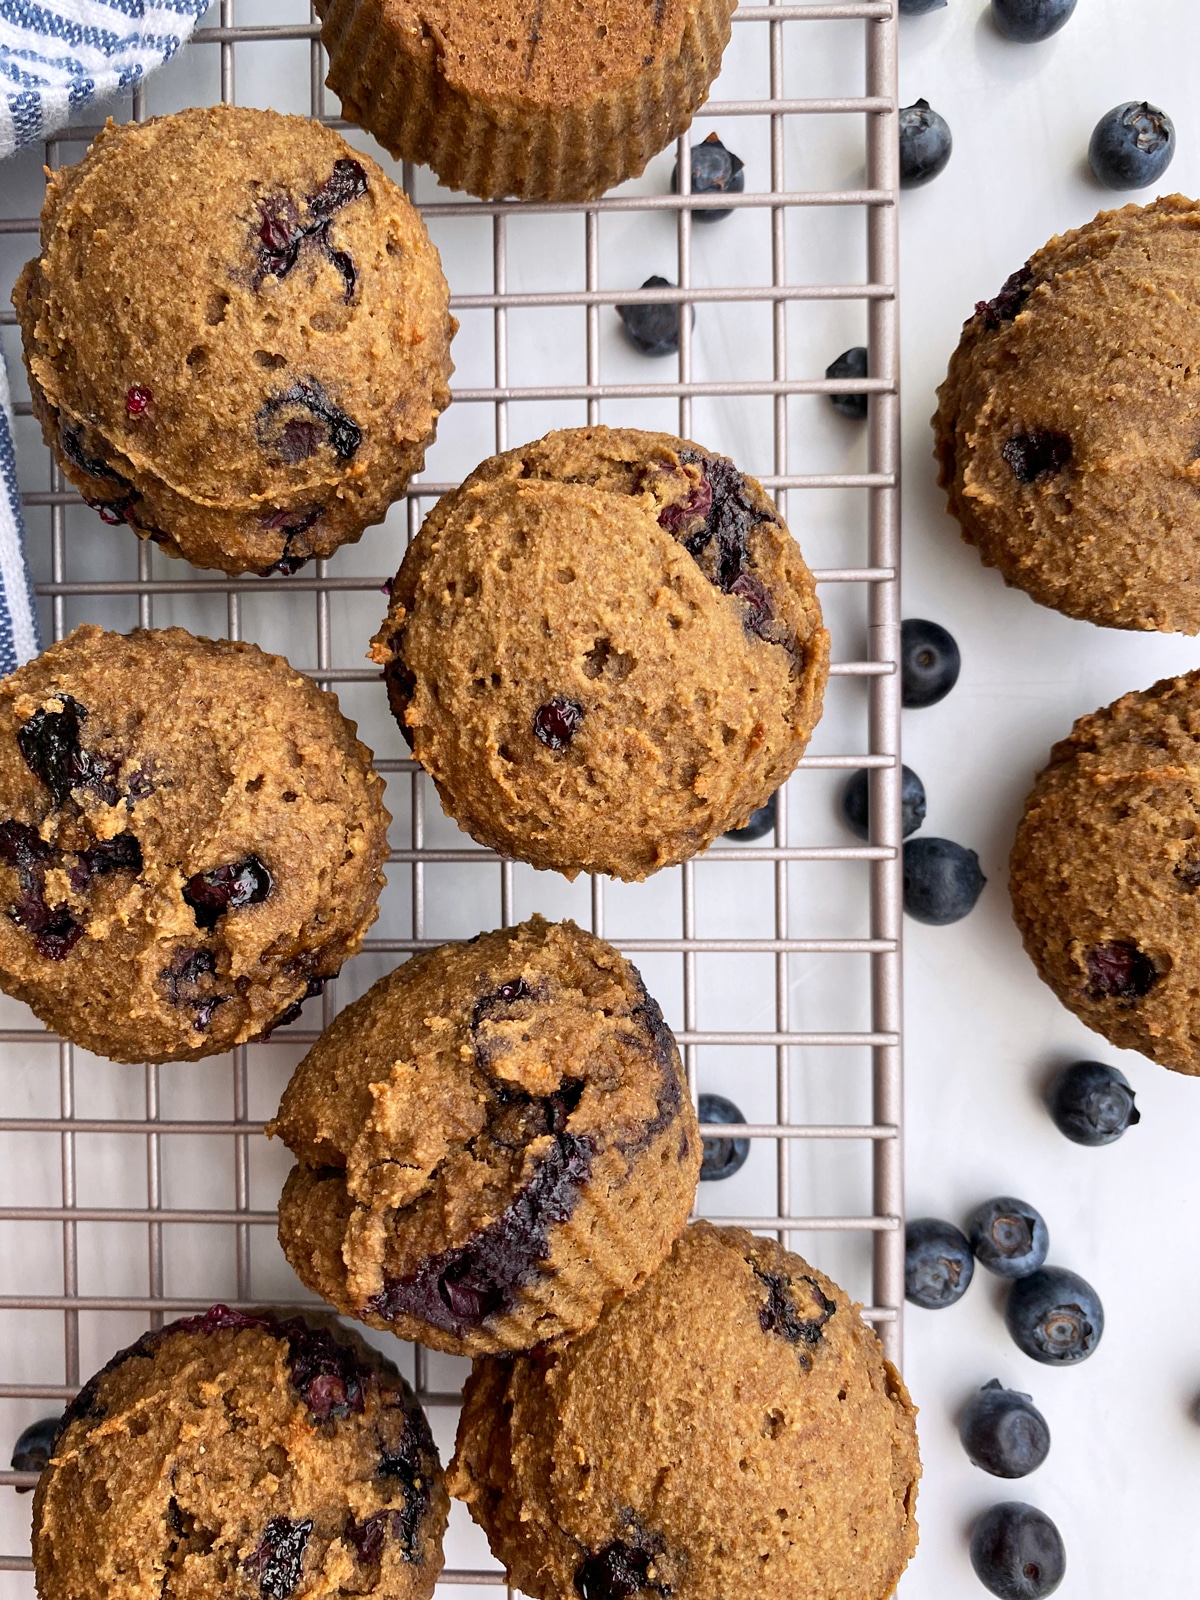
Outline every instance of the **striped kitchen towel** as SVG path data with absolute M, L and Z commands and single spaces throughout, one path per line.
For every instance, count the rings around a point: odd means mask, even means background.
M 172 56 L 189 34 L 210 0 L 0 0 L 0 157 L 55 134 L 81 107 L 137 84 L 146 73 Z
M 40 649 L 32 589 L 26 561 L 12 432 L 12 413 L 5 363 L 0 354 L 0 675 L 7 675 Z

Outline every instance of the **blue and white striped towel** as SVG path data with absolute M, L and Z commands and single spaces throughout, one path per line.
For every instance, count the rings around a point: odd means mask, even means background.
M 0 158 L 54 135 L 80 108 L 137 84 L 145 74 L 171 57 L 185 40 L 210 0 L 0 0 Z M 36 618 L 26 560 L 13 445 L 12 412 L 4 357 L 0 351 L 0 675 L 8 673 L 39 649 Z

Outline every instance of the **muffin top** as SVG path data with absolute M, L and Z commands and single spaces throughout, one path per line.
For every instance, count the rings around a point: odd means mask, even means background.
M 1043 977 L 1068 1008 L 1117 1047 L 1134 1049 L 1179 1072 L 1200 1074 L 1200 687 L 1200 673 L 1194 672 L 1125 696 L 1077 722 L 1070 736 L 1056 744 L 1027 801 L 1010 862 L 1014 914 L 1027 949 Z
M 388 822 L 381 781 L 334 699 L 284 661 L 245 643 L 199 639 L 179 628 L 114 634 L 88 624 L 0 682 L 0 905 L 0 982 L 66 1036 L 116 1060 L 184 1059 L 213 1053 L 267 1030 L 356 950 L 377 911 Z
M 308 496 L 321 503 L 337 488 L 384 469 L 397 445 L 426 440 L 445 395 L 446 346 L 452 327 L 440 262 L 417 212 L 377 165 L 316 120 L 221 104 L 103 130 L 82 161 L 51 176 L 42 216 L 41 258 L 30 263 L 14 298 L 30 298 L 34 336 L 26 354 L 35 380 L 62 419 L 67 457 L 73 424 L 101 436 L 134 480 L 151 475 L 190 500 L 221 507 L 293 507 Z
M 619 1600 L 645 1594 L 699 1600 L 717 1593 L 731 1600 L 781 1593 L 791 1600 L 885 1600 L 917 1544 L 913 1512 L 919 1467 L 912 1407 L 902 1383 L 843 1291 L 774 1240 L 698 1222 L 687 1229 L 662 1267 L 637 1294 L 606 1311 L 595 1329 L 578 1340 L 505 1360 L 478 1360 L 467 1387 L 450 1485 L 483 1527 L 515 1586 L 542 1600 L 575 1594 L 583 1600 Z
M 1200 336 L 1200 204 L 1178 195 L 1101 214 L 1087 225 L 1050 241 L 968 320 L 940 390 L 935 425 L 941 482 L 966 537 L 1007 581 L 1062 612 L 1108 626 L 1193 632 L 1200 630 L 1200 593 L 1194 577 L 1200 554 L 1200 370 L 1193 358 Z
M 560 432 L 485 462 L 432 510 L 393 583 L 390 611 L 371 653 L 385 668 L 393 711 L 451 815 L 477 839 L 505 854 L 572 875 L 586 869 L 633 880 L 692 855 L 765 802 L 796 765 L 819 716 L 829 648 L 811 576 L 797 546 L 759 485 L 721 457 L 668 435 L 594 427 Z
M 524 1279 L 550 1254 L 550 1233 L 571 1217 L 588 1186 L 619 1190 L 642 1152 L 667 1130 L 685 1129 L 683 1222 L 700 1157 L 700 1145 L 674 1039 L 634 969 L 613 947 L 569 922 L 553 925 L 538 918 L 415 956 L 342 1011 L 297 1068 L 269 1131 L 280 1136 L 321 1188 L 320 1214 L 337 1229 L 336 1250 L 350 1304 L 387 1321 L 410 1314 L 457 1338 L 508 1307 Z
M 102 1594 L 110 1600 L 175 1600 L 219 1593 L 241 1600 L 339 1600 L 347 1594 L 427 1600 L 442 1565 L 442 1537 L 449 1509 L 441 1469 L 426 1419 L 406 1383 L 390 1363 L 330 1319 L 312 1321 L 215 1307 L 207 1313 L 170 1324 L 120 1352 L 81 1391 L 62 1419 L 50 1464 L 41 1475 L 34 1500 L 33 1556 L 38 1591 L 44 1600 L 75 1600 L 82 1594 Z

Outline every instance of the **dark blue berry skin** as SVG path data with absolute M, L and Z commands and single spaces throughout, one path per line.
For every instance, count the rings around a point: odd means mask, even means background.
M 992 0 L 991 13 L 994 26 L 1003 37 L 1016 42 L 1038 42 L 1050 37 L 1065 25 L 1075 9 L 1076 0 Z
M 745 190 L 744 163 L 723 145 L 715 131 L 691 149 L 691 193 L 699 195 L 722 193 L 740 193 Z M 733 214 L 730 208 L 711 209 L 695 207 L 692 211 L 694 221 L 704 224 L 717 222 Z M 678 163 L 672 170 L 671 193 L 678 193 Z
M 763 838 L 774 831 L 776 822 L 777 796 L 773 794 L 765 805 L 756 809 L 751 815 L 744 827 L 727 830 L 725 837 L 742 842 L 750 842 Z
M 952 137 L 948 123 L 923 99 L 918 99 L 913 105 L 899 110 L 899 127 L 900 187 L 907 188 L 921 186 L 939 175 L 948 163 L 952 149 Z
M 900 15 L 917 15 L 924 14 L 933 10 L 945 7 L 947 0 L 899 0 L 898 9 Z
M 680 332 L 680 305 L 676 303 L 636 303 L 616 306 L 628 341 L 641 353 L 653 357 L 670 355 L 678 351 Z M 641 288 L 674 287 L 669 280 L 657 275 L 653 275 L 642 284 Z M 692 306 L 691 312 L 693 324 L 695 319 L 695 310 Z
M 942 626 L 926 619 L 912 618 L 902 621 L 900 656 L 902 706 L 909 709 L 923 708 L 937 703 L 955 687 L 961 670 L 961 655 L 954 637 Z
M 868 376 L 868 349 L 860 346 L 848 349 L 827 366 L 825 376 L 830 379 L 860 379 Z M 833 407 L 843 415 L 854 420 L 866 420 L 869 408 L 869 396 L 865 393 L 837 393 L 828 396 Z
M 12 1470 L 20 1472 L 41 1472 L 49 1462 L 55 1438 L 61 1421 L 61 1415 L 40 1419 L 24 1429 L 16 1441 L 11 1460 Z M 28 1488 L 22 1487 L 17 1492 L 22 1493 L 30 1492 Z
M 715 1181 L 728 1178 L 741 1169 L 749 1155 L 750 1140 L 746 1138 L 705 1137 L 702 1141 L 703 1153 L 700 1181 Z M 745 1118 L 738 1107 L 725 1097 L 713 1094 L 700 1094 L 698 1101 L 698 1118 L 701 1123 L 744 1124 Z
M 909 1222 L 906 1228 L 905 1293 L 909 1301 L 925 1309 L 944 1309 L 960 1299 L 970 1284 L 974 1269 L 974 1260 L 968 1240 L 958 1229 L 948 1222 L 934 1218 L 921 1218 Z
M 1068 1064 L 1054 1079 L 1047 1090 L 1047 1105 L 1055 1124 L 1066 1137 L 1084 1146 L 1103 1146 L 1118 1140 L 1128 1128 L 1141 1120 L 1132 1088 L 1120 1070 L 1099 1062 L 1082 1061 Z
M 971 1534 L 970 1553 L 972 1565 L 983 1586 L 1002 1600 L 1041 1600 L 1059 1587 L 1067 1567 L 1062 1538 L 1052 1520 L 1035 1507 L 1021 1502 L 1004 1502 L 990 1507 L 978 1520 Z
M 903 848 L 904 911 L 915 920 L 932 926 L 944 926 L 960 920 L 970 913 L 987 881 L 981 870 L 976 852 L 947 839 L 926 837 L 905 841 Z
M 1021 1279 L 1043 1266 L 1048 1250 L 1048 1231 L 1041 1214 L 1024 1202 L 1009 1196 L 984 1201 L 972 1214 L 967 1230 L 975 1256 L 981 1265 L 1000 1277 Z
M 1090 1357 L 1100 1340 L 1104 1325 L 1103 1307 L 1095 1291 L 1079 1276 L 1063 1268 L 1046 1267 L 1015 1281 L 1009 1293 L 1004 1316 L 1010 1334 L 1020 1349 L 1033 1359 L 1047 1365 L 1069 1365 Z
M 865 840 L 869 838 L 869 772 L 865 769 L 859 769 L 851 777 L 843 793 L 841 805 L 843 819 L 850 830 L 857 836 Z M 909 767 L 902 766 L 901 800 L 903 837 L 907 837 L 920 828 L 926 816 L 926 794 L 922 781 Z
M 1155 183 L 1167 169 L 1175 152 L 1176 138 L 1172 121 L 1165 113 L 1145 102 L 1129 102 L 1111 109 L 1097 124 L 1089 142 L 1088 159 L 1093 175 L 1105 187 L 1116 190 L 1129 190 L 1143 188 Z
M 1035 1470 L 1045 1461 L 1051 1441 L 1047 1423 L 1028 1395 L 1007 1389 L 994 1378 L 970 1398 L 959 1419 L 960 1438 L 966 1453 L 973 1464 L 992 1475 L 1008 1479 L 1020 1478 Z

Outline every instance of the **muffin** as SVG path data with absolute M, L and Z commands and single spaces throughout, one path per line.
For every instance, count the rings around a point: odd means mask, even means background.
M 40 1477 L 33 1505 L 33 1562 L 40 1600 L 74 1600 L 97 1593 L 107 1600 L 172 1600 L 218 1594 L 234 1600 L 342 1600 L 348 1595 L 394 1600 L 428 1600 L 443 1563 L 442 1540 L 449 1509 L 441 1469 L 425 1416 L 396 1368 L 354 1335 L 334 1324 L 215 1307 L 206 1314 L 170 1324 L 120 1352 L 83 1388 L 62 1419 L 50 1463 Z
M 127 524 L 171 554 L 230 574 L 292 572 L 310 558 L 327 556 L 381 518 L 421 465 L 439 413 L 449 403 L 449 343 L 455 329 L 439 259 L 417 212 L 377 165 L 317 121 L 222 104 L 124 126 L 109 123 L 79 164 L 52 174 L 43 207 L 40 256 L 27 264 L 14 289 L 35 413 L 66 475 L 108 522 Z
M 1200 590 L 1194 577 L 1200 558 L 1200 367 L 1193 358 L 1200 341 L 1200 204 L 1177 195 L 1099 215 L 1092 223 L 1050 241 L 968 320 L 941 389 L 934 423 L 941 482 L 965 538 L 1010 584 L 1065 614 L 1106 626 L 1191 633 L 1200 631 Z
M 569 1345 L 546 1346 L 509 1360 L 479 1359 L 467 1385 L 448 1487 L 465 1501 L 516 1588 L 538 1600 L 632 1600 L 636 1596 L 692 1600 L 760 1600 L 764 1594 L 795 1600 L 886 1600 L 916 1547 L 915 1496 L 920 1471 L 912 1405 L 899 1376 L 841 1289 L 774 1241 L 697 1222 L 640 1292 L 605 1313 L 596 1329 Z
M 340 97 L 345 117 L 364 126 L 396 158 L 429 164 L 444 184 L 488 199 L 511 195 L 530 200 L 583 202 L 640 173 L 648 161 L 688 127 L 719 69 L 736 0 L 516 0 L 500 0 L 485 8 L 455 0 L 315 0 L 330 64 L 327 84 Z
M 1076 722 L 1070 736 L 1055 745 L 1026 802 L 1010 862 L 1013 911 L 1026 948 L 1043 980 L 1079 1019 L 1118 1047 L 1134 1049 L 1177 1072 L 1200 1074 L 1200 719 L 1200 673 L 1194 672 L 1128 695 Z
M 477 840 L 505 855 L 573 875 L 584 869 L 634 881 L 688 858 L 763 805 L 798 764 L 820 712 L 830 648 L 810 571 L 762 487 L 722 457 L 669 435 L 598 427 L 561 431 L 486 461 L 435 506 L 404 558 L 372 656 L 384 667 L 392 711 L 450 815 Z
M 573 926 L 533 920 L 422 954 L 402 965 L 339 1015 L 295 1071 L 270 1132 L 279 1135 L 298 1158 L 280 1200 L 280 1243 L 301 1280 L 341 1312 L 457 1355 L 516 1350 L 594 1326 L 604 1303 L 631 1291 L 662 1261 L 685 1223 L 698 1177 L 702 1146 L 673 1037 L 633 967 L 605 942 Z
M 122 635 L 84 625 L 0 682 L 0 908 L 0 988 L 28 1003 L 42 1021 L 78 1045 L 121 1062 L 193 1059 L 223 1051 L 293 1019 L 303 1002 L 356 951 L 375 916 L 387 847 L 383 784 L 334 699 L 279 658 L 247 644 L 196 638 L 179 628 Z

